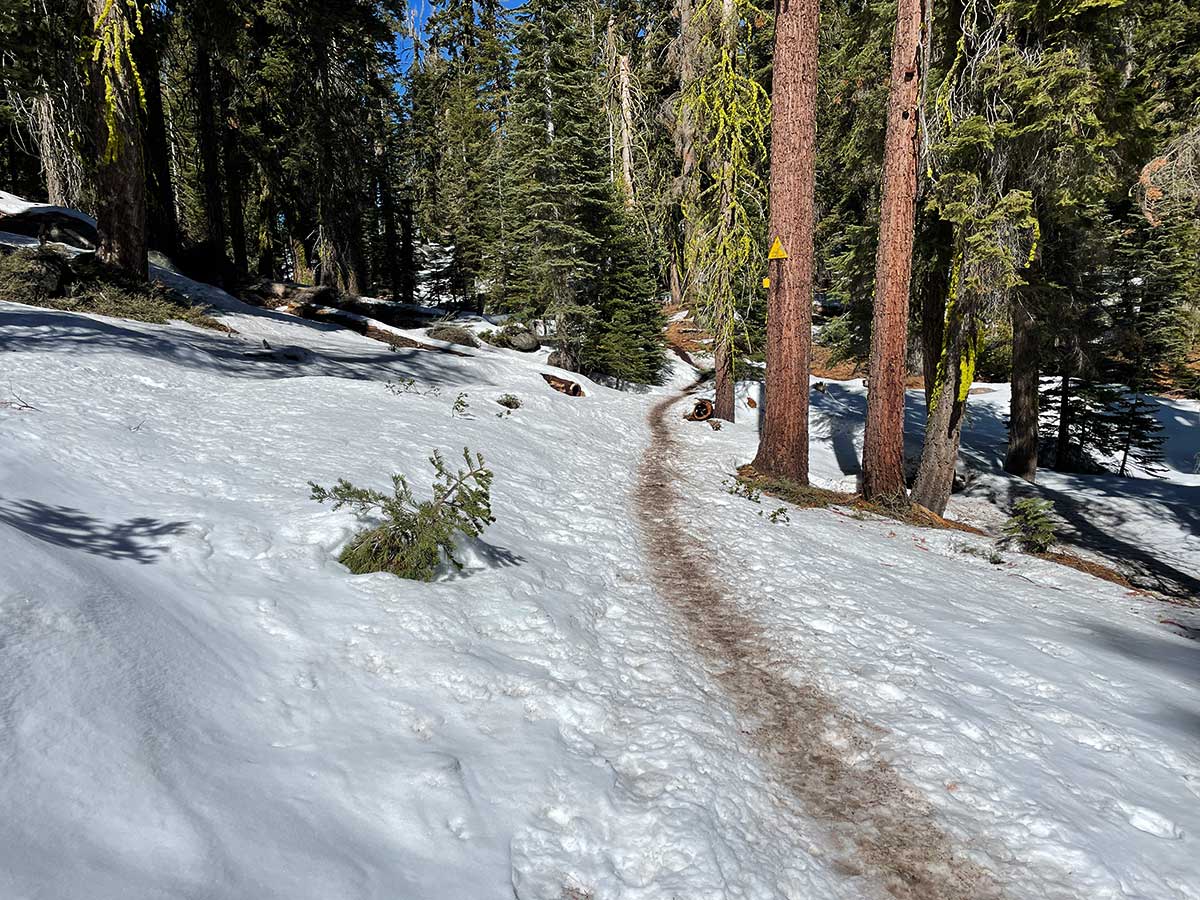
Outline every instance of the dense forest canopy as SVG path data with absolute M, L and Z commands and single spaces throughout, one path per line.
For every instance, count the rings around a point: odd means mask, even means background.
M 142 227 L 112 204 L 138 181 L 148 244 L 183 268 L 236 289 L 258 278 L 325 284 L 342 292 L 508 313 L 550 329 L 565 367 L 650 383 L 662 373 L 664 308 L 688 310 L 715 338 L 719 378 L 750 377 L 763 351 L 774 12 L 769 0 L 438 0 L 411 10 L 402 0 L 0 0 L 0 184 L 18 195 L 119 218 L 125 230 Z M 1022 474 L 1038 457 L 1065 469 L 1117 454 L 1124 468 L 1154 466 L 1156 436 L 1141 396 L 1150 391 L 1196 392 L 1200 378 L 1200 6 L 1188 0 L 931 0 L 899 9 L 917 16 L 916 180 L 906 365 L 923 376 L 932 411 L 941 404 L 951 441 L 972 379 L 1014 379 L 1012 470 Z M 816 160 L 815 298 L 833 317 L 818 338 L 837 359 L 866 359 L 873 310 L 895 4 L 823 0 L 821 10 Z

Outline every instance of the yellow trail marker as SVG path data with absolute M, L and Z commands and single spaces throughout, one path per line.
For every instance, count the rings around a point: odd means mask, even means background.
M 770 278 L 765 276 L 762 280 L 762 287 L 770 289 Z
M 781 260 L 789 258 L 787 253 L 784 249 L 780 238 L 777 236 L 774 242 L 770 249 L 768 256 L 768 260 Z

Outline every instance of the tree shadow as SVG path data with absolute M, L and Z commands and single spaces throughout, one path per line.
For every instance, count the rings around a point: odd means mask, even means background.
M 158 359 L 187 368 L 212 371 L 225 376 L 258 379 L 274 379 L 311 376 L 326 376 L 354 380 L 384 380 L 394 378 L 411 378 L 425 385 L 451 386 L 460 382 L 453 367 L 445 364 L 449 358 L 435 351 L 401 348 L 391 352 L 381 343 L 374 352 L 368 345 L 360 354 L 321 346 L 293 357 L 286 351 L 298 348 L 279 348 L 278 353 L 267 350 L 260 341 L 190 329 L 179 329 L 166 333 L 150 331 L 150 326 L 135 328 L 74 313 L 23 307 L 0 307 L 0 351 L 34 350 L 41 352 L 102 353 L 124 351 Z M 319 334 L 346 331 L 341 328 L 268 311 L 254 310 L 260 316 L 284 321 L 290 326 Z M 473 376 L 478 381 L 482 373 L 477 367 Z
M 506 548 L 488 542 L 480 538 L 471 538 L 464 541 L 456 554 L 463 564 L 462 570 L 450 565 L 442 580 L 451 581 L 460 580 L 485 570 L 517 567 L 526 562 L 525 558 Z
M 147 517 L 137 517 L 124 522 L 107 523 L 71 507 L 53 506 L 29 499 L 15 501 L 0 501 L 0 521 L 49 544 L 118 560 L 128 560 L 143 564 L 152 563 L 168 548 L 155 540 L 180 533 L 186 526 L 186 522 L 167 522 Z
M 1110 651 L 1158 670 L 1171 679 L 1200 686 L 1200 642 L 1173 635 L 1153 635 L 1120 629 L 1109 624 L 1095 621 L 1082 622 L 1099 644 Z M 1140 718 L 1179 730 L 1193 738 L 1200 738 L 1200 711 L 1180 705 L 1173 700 L 1162 700 L 1158 710 L 1137 710 L 1136 715 Z M 1163 684 L 1164 693 L 1170 692 L 1170 684 Z
M 1054 512 L 1069 526 L 1069 533 L 1061 535 L 1065 542 L 1128 564 L 1139 574 L 1133 578 L 1134 583 L 1181 599 L 1200 599 L 1200 578 L 1177 567 L 1140 544 L 1119 536 L 1119 531 L 1130 523 L 1130 516 L 1117 507 L 1091 499 L 1081 500 L 1041 483 L 1033 488 L 1013 478 L 1008 485 L 1010 505 L 1034 492 L 1054 503 Z M 1200 512 L 1181 504 L 1171 503 L 1169 507 L 1183 525 L 1200 532 Z M 1162 490 L 1145 491 L 1148 499 L 1156 499 L 1165 503 Z
M 859 430 L 856 424 L 865 420 L 866 396 L 835 383 L 826 383 L 824 391 L 812 391 L 811 404 L 814 409 L 825 415 L 829 424 L 830 437 L 837 463 L 843 475 L 852 476 L 862 476 L 862 466 L 857 446 Z

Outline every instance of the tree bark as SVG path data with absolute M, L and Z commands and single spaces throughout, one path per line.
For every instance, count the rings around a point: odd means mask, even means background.
M 696 124 L 686 104 L 680 104 L 674 124 L 674 141 L 679 164 L 679 174 L 674 191 L 678 210 L 685 210 L 699 190 L 696 143 Z M 682 95 L 696 78 L 696 57 L 699 42 L 696 31 L 694 0 L 677 0 L 679 22 L 678 55 L 679 86 Z M 685 257 L 688 247 L 692 244 L 691 225 L 686 215 L 680 215 L 679 230 L 672 244 L 672 294 L 678 293 L 678 302 L 694 313 L 693 294 Z
M 245 274 L 248 270 L 248 256 L 245 229 L 244 186 L 242 158 L 238 132 L 233 122 L 226 121 L 223 139 L 223 151 L 226 179 L 230 242 L 232 246 L 234 265 L 238 273 Z
M 1058 471 L 1070 471 L 1072 467 L 1070 460 L 1070 392 L 1071 374 L 1069 365 L 1064 363 L 1061 380 L 1059 403 L 1059 417 L 1055 464 L 1054 468 Z
M 175 255 L 179 248 L 179 239 L 174 188 L 171 172 L 170 147 L 162 88 L 160 44 L 163 39 L 162 27 L 154 16 L 145 16 L 155 24 L 148 26 L 148 33 L 137 40 L 137 58 L 145 93 L 146 105 L 144 119 L 145 164 L 148 196 L 147 207 L 147 228 L 149 244 L 169 255 Z
M 400 271 L 401 275 L 400 296 L 403 301 L 408 304 L 414 303 L 417 278 L 417 265 L 414 246 L 414 220 L 413 201 L 410 196 L 403 196 L 400 205 Z
M 101 149 L 96 175 L 98 241 L 97 258 L 103 263 L 142 279 L 148 276 L 146 233 L 146 188 L 139 118 L 139 96 L 125 55 L 109 44 L 104 44 L 99 60 L 92 63 L 92 84 L 95 95 L 95 126 L 97 146 Z M 101 0 L 88 0 L 96 35 L 114 27 L 114 17 L 127 20 L 119 26 L 125 35 L 134 29 L 126 6 Z M 112 97 L 106 97 L 105 65 L 114 86 Z
M 715 394 L 714 417 L 731 422 L 735 421 L 735 389 L 733 355 L 727 330 L 722 328 L 717 331 L 714 342 Z
M 636 201 L 634 181 L 633 154 L 634 129 L 632 105 L 631 68 L 629 54 L 620 54 L 618 58 L 618 83 L 620 103 L 620 151 L 623 193 L 627 207 L 633 207 Z
M 216 100 L 210 51 L 205 41 L 197 41 L 196 72 L 197 136 L 202 202 L 205 216 L 206 242 L 214 262 L 226 259 L 226 234 L 221 182 L 219 133 L 216 121 Z
M 974 322 L 956 313 L 953 302 L 945 327 L 947 331 L 939 361 L 937 377 L 928 413 L 922 453 L 918 474 L 911 493 L 912 501 L 940 515 L 944 512 L 952 491 L 960 443 L 963 420 L 973 367 L 963 365 L 964 354 L 973 354 L 976 338 Z
M 919 52 L 923 13 L 923 0 L 898 0 L 893 46 L 883 172 L 879 243 L 877 252 L 873 322 L 868 370 L 869 387 L 863 458 L 863 495 L 868 500 L 904 496 L 904 426 L 907 332 L 914 235 L 918 148 L 917 112 L 920 90 Z
M 1039 440 L 1039 386 L 1038 345 L 1036 323 L 1030 311 L 1015 291 L 1011 303 L 1011 316 L 1013 332 L 1012 348 L 1011 401 L 1009 427 L 1009 441 L 1004 468 L 1008 472 L 1030 482 L 1036 481 Z
M 776 0 L 770 175 L 770 239 L 779 238 L 788 257 L 772 264 L 767 320 L 765 406 L 759 450 L 753 466 L 764 474 L 791 479 L 802 484 L 808 481 L 808 418 L 814 254 L 814 200 L 819 0 Z

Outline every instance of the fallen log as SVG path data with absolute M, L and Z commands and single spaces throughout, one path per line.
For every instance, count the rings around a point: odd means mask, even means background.
M 684 416 L 685 420 L 692 421 L 708 421 L 713 417 L 715 410 L 713 402 L 707 399 L 699 399 L 696 403 L 692 411 Z
M 542 373 L 542 377 L 553 389 L 569 396 L 578 397 L 586 396 L 578 383 L 546 373 Z

